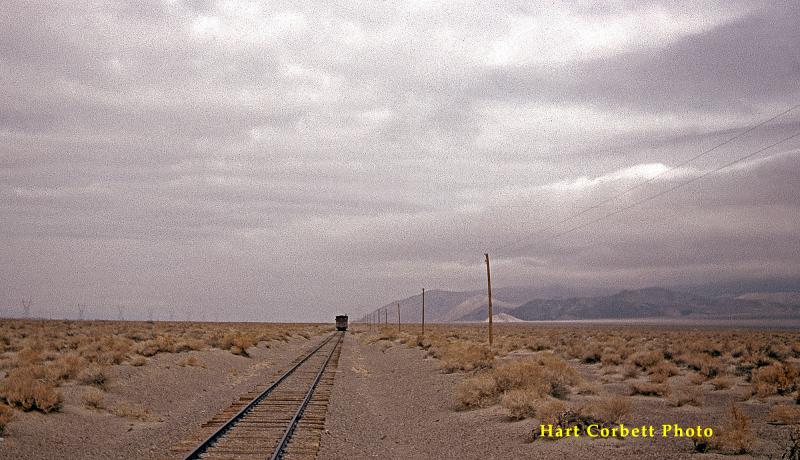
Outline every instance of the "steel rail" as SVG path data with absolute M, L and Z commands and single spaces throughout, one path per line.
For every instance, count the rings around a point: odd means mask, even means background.
M 304 399 L 288 425 L 286 430 L 269 460 L 277 460 L 281 458 L 288 443 L 308 404 L 313 396 L 314 392 L 324 373 L 334 353 L 342 340 L 344 334 L 342 331 L 338 340 L 322 365 L 309 389 L 306 394 Z
M 218 429 L 208 437 L 188 454 L 184 458 L 184 460 L 195 460 L 200 458 L 200 456 L 239 421 L 272 392 L 273 390 L 319 350 L 333 339 L 338 334 L 335 332 L 319 345 L 307 354 L 297 363 L 285 372 L 274 382 L 238 412 L 229 419 Z

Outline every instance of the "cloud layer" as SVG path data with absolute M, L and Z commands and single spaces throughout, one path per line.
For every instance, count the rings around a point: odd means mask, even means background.
M 130 2 L 11 1 L 0 4 L 0 300 L 6 314 L 18 314 L 20 298 L 33 298 L 40 315 L 74 316 L 75 303 L 89 303 L 94 316 L 116 317 L 118 304 L 132 317 L 274 320 L 326 320 L 338 310 L 355 314 L 426 287 L 470 289 L 482 286 L 481 254 L 494 253 L 497 285 L 537 284 L 638 286 L 674 282 L 800 275 L 799 142 L 795 138 L 752 159 L 636 208 L 558 237 L 554 235 L 701 174 L 800 130 L 798 110 L 686 166 L 675 165 L 800 101 L 800 6 L 770 2 L 622 2 L 606 7 L 583 1 L 532 7 L 526 3 L 278 2 L 153 0 Z M 653 182 L 550 230 L 553 223 L 657 175 Z

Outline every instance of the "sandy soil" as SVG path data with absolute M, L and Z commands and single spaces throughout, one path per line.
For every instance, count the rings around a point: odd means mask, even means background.
M 737 456 L 693 453 L 690 439 L 572 439 L 527 441 L 535 420 L 510 421 L 499 406 L 469 411 L 455 411 L 454 387 L 464 374 L 442 374 L 437 360 L 426 357 L 422 350 L 384 342 L 367 345 L 352 335 L 348 335 L 342 353 L 319 456 L 321 460 L 363 458 L 458 458 L 467 459 L 510 458 L 595 459 L 604 458 L 627 459 L 658 458 L 731 459 Z M 663 399 L 639 396 L 633 397 L 633 412 L 629 417 L 632 424 L 660 424 L 667 420 L 687 425 L 719 426 L 725 418 L 727 403 L 734 395 L 721 391 L 702 407 L 669 407 Z M 756 431 L 761 443 L 759 451 L 779 459 L 781 451 L 777 441 L 786 429 L 760 424 Z M 764 403 L 747 402 L 744 409 L 752 416 L 763 418 L 767 409 Z M 573 363 L 585 375 L 594 381 L 601 381 L 598 367 Z M 610 379 L 603 386 L 604 393 L 624 392 L 624 386 Z
M 321 339 L 317 336 L 307 340 L 297 337 L 286 342 L 274 341 L 249 349 L 251 357 L 240 357 L 223 350 L 196 351 L 174 354 L 158 354 L 146 365 L 138 367 L 123 365 L 113 366 L 105 395 L 104 409 L 97 410 L 85 408 L 81 397 L 88 387 L 72 384 L 61 386 L 66 401 L 62 411 L 45 415 L 37 412 L 17 413 L 0 443 L 0 458 L 17 459 L 54 459 L 165 458 L 171 455 L 169 448 L 199 428 L 201 424 L 252 388 L 286 367 L 294 357 Z M 195 356 L 204 367 L 178 365 L 190 356 Z
M 347 333 L 337 371 L 319 454 L 321 460 L 364 458 L 399 458 L 405 459 L 450 458 L 477 459 L 493 458 L 614 459 L 681 458 L 705 459 L 737 458 L 715 454 L 694 454 L 690 439 L 564 439 L 556 441 L 540 440 L 530 442 L 530 431 L 538 426 L 535 420 L 510 421 L 500 406 L 468 411 L 455 410 L 454 387 L 471 373 L 442 374 L 439 361 L 426 356 L 424 351 L 395 342 L 381 341 L 367 345 L 363 334 Z M 311 340 L 295 338 L 287 342 L 275 341 L 250 349 L 250 359 L 219 350 L 155 355 L 146 366 L 114 365 L 101 410 L 88 409 L 81 400 L 87 386 L 68 384 L 61 387 L 66 399 L 61 413 L 17 413 L 0 444 L 0 459 L 77 458 L 85 459 L 128 458 L 154 459 L 174 456 L 168 449 L 198 430 L 199 426 L 246 392 L 285 369 L 295 357 L 322 339 L 314 336 Z M 709 393 L 703 406 L 670 407 L 664 399 L 640 396 L 631 397 L 634 409 L 624 422 L 629 425 L 673 423 L 718 427 L 725 421 L 728 403 L 735 398 L 736 386 L 728 390 Z M 787 428 L 763 424 L 770 404 L 753 399 L 740 405 L 754 421 L 759 456 L 780 458 Z M 599 365 L 582 364 L 574 360 L 570 362 L 587 380 L 598 384 L 603 394 L 624 394 L 630 382 L 620 375 L 604 374 Z M 203 366 L 180 366 L 189 356 L 195 356 Z M 573 394 L 570 401 L 579 401 L 590 396 Z

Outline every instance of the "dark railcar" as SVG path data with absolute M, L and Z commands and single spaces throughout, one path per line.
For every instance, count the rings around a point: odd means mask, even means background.
M 339 331 L 346 331 L 348 326 L 348 316 L 346 315 L 337 315 L 335 319 L 336 321 L 336 329 Z

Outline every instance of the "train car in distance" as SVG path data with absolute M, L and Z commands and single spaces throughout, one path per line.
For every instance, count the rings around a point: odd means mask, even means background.
M 346 315 L 337 315 L 335 319 L 336 323 L 336 327 L 337 331 L 346 331 L 348 326 L 348 316 Z

